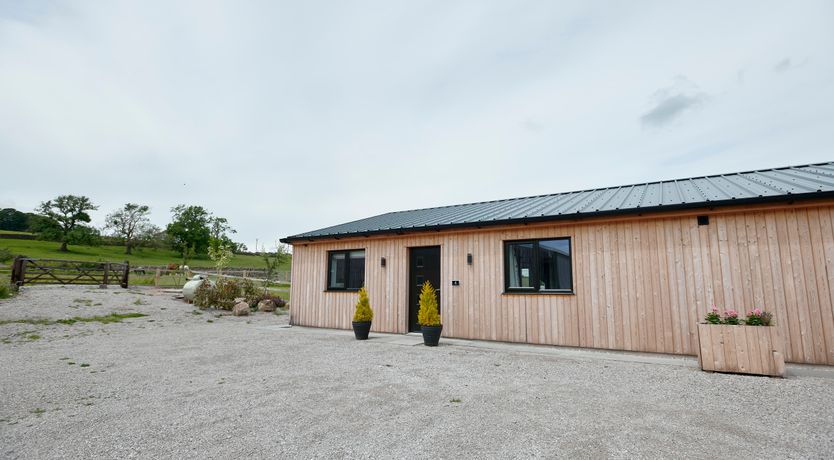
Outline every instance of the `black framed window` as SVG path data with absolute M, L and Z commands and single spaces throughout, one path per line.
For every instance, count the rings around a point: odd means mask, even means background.
M 572 292 L 571 238 L 552 238 L 545 239 L 505 242 L 504 260 L 505 280 L 505 292 L 550 292 L 557 293 Z
M 347 250 L 345 251 L 333 251 L 328 253 L 328 279 L 327 290 L 358 290 L 363 286 L 365 274 L 365 250 Z

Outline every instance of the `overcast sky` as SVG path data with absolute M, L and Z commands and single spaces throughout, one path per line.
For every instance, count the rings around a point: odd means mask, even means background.
M 280 237 L 390 211 L 558 192 L 637 182 L 834 160 L 834 1 L 727 2 L 397 1 L 85 1 L 0 0 L 0 206 L 30 211 L 40 202 L 61 194 L 84 194 L 100 206 L 93 223 L 101 226 L 105 214 L 129 201 L 151 205 L 153 222 L 164 227 L 175 204 L 199 204 L 228 219 L 239 232 L 235 238 L 253 248 L 255 240 L 272 243 Z

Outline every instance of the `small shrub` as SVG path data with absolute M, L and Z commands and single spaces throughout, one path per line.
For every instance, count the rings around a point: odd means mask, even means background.
M 732 325 L 739 325 L 740 323 L 738 316 L 738 314 L 735 310 L 731 309 L 726 311 L 724 317 L 723 324 Z
M 0 263 L 5 263 L 13 259 L 13 254 L 8 249 L 4 248 L 0 248 Z
M 241 297 L 242 289 L 242 283 L 234 279 L 220 278 L 214 286 L 207 282 L 204 282 L 196 289 L 193 304 L 201 308 L 208 308 L 212 307 L 227 310 L 231 310 L 234 306 L 236 298 Z
M 441 319 L 438 308 L 437 301 L 436 292 L 429 281 L 426 281 L 423 285 L 419 300 L 418 323 L 424 326 L 437 326 L 441 324 Z
M 4 282 L 0 282 L 0 299 L 5 299 L 11 297 L 11 290 L 9 286 L 9 285 Z
M 270 296 L 269 298 L 275 302 L 277 308 L 279 309 L 283 309 L 287 308 L 287 301 L 278 296 Z
M 242 292 L 246 302 L 250 305 L 250 308 L 255 308 L 260 301 L 269 297 L 268 293 L 263 288 L 257 287 L 253 281 L 248 279 L 245 279 L 240 282 Z
M 772 322 L 772 314 L 764 311 L 758 308 L 755 308 L 748 313 L 745 322 L 746 325 L 755 326 L 770 326 Z
M 213 291 L 214 295 L 212 305 L 213 307 L 231 311 L 235 303 L 235 299 L 241 296 L 242 290 L 242 284 L 238 281 L 233 279 L 221 278 L 217 282 Z
M 195 291 L 193 302 L 194 305 L 200 308 L 209 308 L 211 305 L 211 300 L 213 292 L 213 287 L 211 283 L 207 280 L 203 281 Z
M 358 291 L 359 299 L 355 311 L 353 319 L 354 322 L 371 322 L 373 318 L 373 312 L 370 305 L 368 295 L 364 286 Z
M 253 281 L 247 279 L 241 280 L 226 278 L 220 278 L 213 287 L 208 281 L 203 283 L 196 289 L 193 304 L 198 307 L 203 309 L 212 307 L 226 310 L 230 310 L 234 307 L 235 299 L 243 297 L 245 302 L 249 304 L 250 308 L 255 308 L 260 301 L 265 300 L 273 300 L 278 308 L 286 308 L 286 301 L 277 296 L 273 296 L 263 289 L 255 285 Z
M 704 318 L 705 322 L 711 324 L 721 324 L 721 319 L 718 308 L 714 305 Z

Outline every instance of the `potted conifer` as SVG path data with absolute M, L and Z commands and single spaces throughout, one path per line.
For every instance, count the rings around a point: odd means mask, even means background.
M 419 300 L 418 322 L 420 323 L 425 346 L 437 346 L 442 330 L 441 317 L 439 313 L 437 302 L 436 292 L 430 282 L 426 281 L 423 285 Z
M 371 326 L 373 317 L 373 312 L 370 306 L 368 295 L 366 290 L 363 286 L 359 291 L 359 299 L 355 311 L 352 324 L 356 340 L 367 340 Z

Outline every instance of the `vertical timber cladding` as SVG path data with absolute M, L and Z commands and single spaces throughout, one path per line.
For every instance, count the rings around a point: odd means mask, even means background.
M 773 312 L 775 324 L 785 341 L 786 361 L 834 365 L 834 204 L 784 208 L 764 207 L 710 213 L 710 224 L 699 226 L 694 214 L 509 227 L 384 236 L 320 242 L 295 242 L 293 263 L 292 318 L 294 324 L 349 329 L 357 293 L 325 291 L 327 250 L 366 248 L 366 284 L 374 312 L 373 331 L 407 332 L 408 268 L 408 247 L 441 245 L 441 267 L 443 335 L 452 337 L 693 355 L 697 354 L 697 324 L 713 304 L 721 308 L 734 308 L 742 314 L 755 306 Z M 503 240 L 571 236 L 572 245 L 574 294 L 503 294 Z M 468 253 L 473 254 L 473 265 L 465 263 Z M 380 257 L 386 257 L 386 267 L 381 267 Z M 452 286 L 452 280 L 460 280 L 460 286 Z

